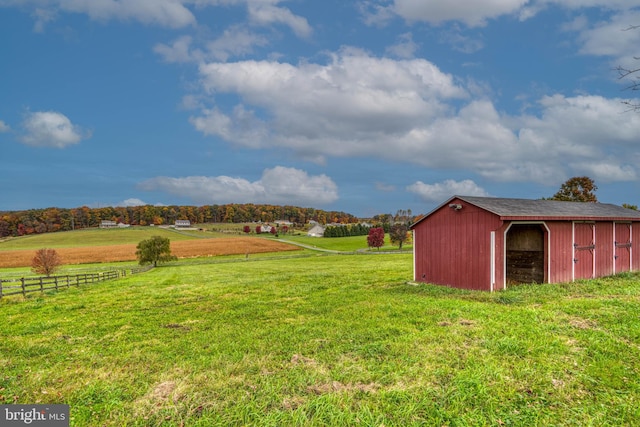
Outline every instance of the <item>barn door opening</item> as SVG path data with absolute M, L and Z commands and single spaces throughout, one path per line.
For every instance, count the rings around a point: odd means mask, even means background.
M 506 275 L 507 283 L 542 283 L 546 282 L 545 271 L 545 230 L 541 224 L 515 224 L 510 227 L 506 237 Z

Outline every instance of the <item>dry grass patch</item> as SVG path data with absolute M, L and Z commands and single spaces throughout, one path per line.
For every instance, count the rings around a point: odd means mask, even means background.
M 171 242 L 171 252 L 179 258 L 188 258 L 210 256 L 249 254 L 300 250 L 299 247 L 267 239 L 246 237 L 238 238 L 222 238 L 186 240 Z M 136 260 L 136 244 L 123 244 L 120 245 L 80 247 L 56 249 L 64 264 L 104 263 Z M 30 266 L 35 253 L 33 250 L 18 250 L 14 251 L 0 251 L 0 268 L 25 267 Z

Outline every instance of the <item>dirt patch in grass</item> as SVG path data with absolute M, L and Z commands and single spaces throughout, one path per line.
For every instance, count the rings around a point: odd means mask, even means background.
M 207 256 L 234 255 L 300 250 L 299 247 L 267 239 L 246 237 L 237 238 L 222 238 L 186 240 L 171 242 L 172 253 L 179 258 L 191 258 Z M 98 246 L 66 248 L 60 248 L 56 249 L 64 264 L 74 264 L 131 261 L 136 260 L 136 244 L 124 244 L 122 245 Z M 16 251 L 0 251 L 0 268 L 23 267 L 30 266 L 36 250 L 18 250 Z

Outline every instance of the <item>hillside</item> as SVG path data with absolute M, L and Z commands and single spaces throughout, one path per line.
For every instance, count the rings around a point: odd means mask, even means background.
M 0 238 L 8 236 L 19 236 L 98 227 L 103 220 L 114 221 L 135 226 L 158 225 L 173 225 L 176 220 L 189 220 L 192 224 L 215 223 L 272 222 L 278 220 L 284 220 L 303 225 L 312 220 L 324 223 L 336 222 L 345 223 L 353 223 L 358 221 L 356 217 L 348 213 L 300 207 L 256 204 L 227 204 L 223 205 L 187 206 L 158 206 L 112 207 L 90 208 L 85 206 L 71 209 L 57 208 L 37 209 L 21 211 L 0 212 Z

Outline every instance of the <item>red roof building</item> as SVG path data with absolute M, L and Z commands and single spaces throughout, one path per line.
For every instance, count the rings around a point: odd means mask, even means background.
M 509 283 L 558 283 L 607 276 L 626 271 L 640 270 L 640 212 L 610 204 L 458 196 L 454 196 L 412 225 L 414 248 L 414 280 L 466 289 L 491 291 L 505 289 Z

